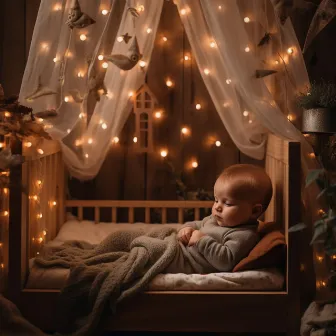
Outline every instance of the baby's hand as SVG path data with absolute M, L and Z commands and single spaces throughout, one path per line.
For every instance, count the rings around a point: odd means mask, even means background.
M 188 246 L 192 246 L 192 245 L 196 244 L 201 237 L 205 236 L 205 234 L 198 230 L 194 230 L 192 233 L 192 234 L 189 240 Z
M 179 231 L 177 236 L 178 240 L 179 240 L 185 245 L 187 245 L 194 230 L 192 227 L 185 227 Z

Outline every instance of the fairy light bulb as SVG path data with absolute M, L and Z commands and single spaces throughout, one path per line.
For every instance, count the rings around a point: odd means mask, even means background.
M 247 122 L 250 124 L 253 122 L 251 119 Z
M 80 36 L 80 40 L 83 41 L 84 41 L 88 38 L 87 37 L 85 34 L 81 34 Z
M 310 158 L 315 158 L 315 154 L 312 152 L 308 154 Z
M 70 99 L 69 96 L 65 96 L 64 99 L 65 102 L 69 102 Z
M 118 137 L 114 137 L 112 141 L 114 143 L 118 143 L 119 142 L 119 138 Z
M 57 204 L 56 200 L 55 202 L 54 200 L 52 203 L 53 206 L 56 206 Z
M 275 59 L 274 64 L 278 65 L 280 63 L 278 62 L 280 61 L 276 60 Z
M 33 199 L 35 201 L 39 200 L 38 199 L 38 196 L 36 195 L 34 195 L 30 198 Z
M 37 218 L 41 219 L 43 216 L 42 212 L 41 214 L 40 212 L 37 216 Z
M 133 91 L 130 91 L 128 95 L 130 98 L 133 97 L 134 93 Z
M 181 130 L 181 133 L 185 135 L 187 135 L 190 131 L 187 127 L 183 127 Z
M 102 62 L 102 66 L 104 69 L 108 68 L 108 64 L 109 63 L 105 62 L 103 64 Z
M 37 186 L 41 186 L 42 185 L 42 181 L 41 180 L 37 180 L 36 182 Z
M 163 157 L 166 157 L 168 153 L 167 150 L 161 150 L 160 154 L 162 158 Z
M 7 195 L 9 191 L 9 189 L 8 188 L 4 188 L 3 191 L 4 194 Z
M 246 46 L 244 50 L 246 50 L 244 51 L 248 53 L 250 50 L 251 49 L 247 46 L 247 48 Z
M 216 44 L 213 40 L 211 43 L 210 41 L 210 46 L 211 48 L 215 48 L 216 46 Z
M 187 54 L 186 56 L 185 54 L 184 59 L 186 61 L 190 60 L 190 58 Z
M 154 118 L 160 119 L 162 116 L 162 112 L 161 111 L 157 111 L 158 112 L 155 112 L 154 116 L 156 117 Z
M 36 150 L 38 151 L 37 152 L 41 155 L 45 154 L 44 153 L 44 151 L 40 148 Z
M 232 80 L 230 79 L 226 79 L 226 84 L 229 84 L 227 85 L 231 84 Z
M 196 106 L 195 106 L 197 110 L 200 110 L 201 108 L 201 104 L 196 104 Z
M 79 78 L 83 78 L 84 76 L 82 72 L 80 70 L 77 75 Z
M 210 74 L 210 70 L 206 68 L 205 70 L 204 68 L 204 73 L 205 75 L 209 75 Z
M 221 146 L 221 142 L 217 140 L 215 143 L 216 147 L 220 147 Z
M 166 82 L 166 86 L 168 87 L 172 87 L 173 83 L 169 78 Z
M 57 58 L 55 58 L 57 57 L 53 58 L 53 62 L 56 63 L 57 62 Z
M 68 135 L 71 131 L 71 129 L 67 129 L 67 133 Z
M 145 9 L 146 8 L 142 5 L 141 5 L 137 7 L 137 9 L 139 12 L 143 12 Z
M 104 123 L 101 125 L 102 129 L 105 129 L 103 130 L 107 129 L 107 125 L 108 124 Z
M 7 111 L 4 113 L 5 118 L 6 117 L 7 118 L 11 117 L 11 113 Z
M 222 6 L 219 5 L 218 8 L 218 10 L 222 10 Z
M 153 31 L 152 30 L 151 28 L 147 28 L 147 31 L 146 29 L 147 34 L 149 34 Z
M 134 143 L 137 143 L 138 140 L 137 137 L 134 137 L 133 140 Z
M 101 13 L 103 14 L 101 15 L 107 15 L 108 14 L 108 10 L 104 9 L 103 9 Z
M 243 116 L 247 117 L 249 114 L 249 112 L 245 110 L 244 112 L 243 110 Z
M 147 63 L 144 61 L 140 61 L 139 64 L 141 68 L 144 68 L 145 67 Z
M 163 42 L 167 42 L 168 38 L 167 40 L 167 37 L 163 36 L 162 38 Z
M 79 116 L 80 119 L 84 118 L 84 113 L 80 113 Z
M 54 11 L 60 11 L 62 9 L 62 5 L 58 3 L 56 3 L 53 8 Z
M 294 53 L 294 49 L 292 48 L 288 48 L 287 51 L 287 53 L 291 55 L 292 54 Z
M 197 168 L 198 166 L 198 162 L 197 161 L 193 161 L 192 164 L 192 165 L 193 168 Z
M 0 148 L 4 148 L 5 144 L 4 143 L 0 143 Z
M 125 39 L 121 36 L 118 36 L 117 39 L 118 42 L 121 42 Z
M 43 230 L 42 233 L 45 237 L 47 233 L 47 231 L 45 230 Z
M 250 18 L 249 17 L 245 17 L 244 20 L 245 23 L 249 23 L 250 22 Z
M 91 138 L 88 139 L 88 144 L 92 144 L 93 143 L 93 139 Z
M 185 15 L 187 13 L 186 9 L 182 9 L 180 12 L 181 15 Z
M 47 51 L 49 48 L 48 44 L 46 43 L 42 43 L 41 46 L 42 51 Z
M 100 54 L 99 56 L 98 54 L 98 60 L 102 61 L 104 58 L 104 56 Z
M 9 214 L 9 212 L 8 211 L 4 211 L 3 214 L 4 216 L 8 216 Z
M 89 154 L 86 153 L 85 156 L 86 159 L 89 158 Z

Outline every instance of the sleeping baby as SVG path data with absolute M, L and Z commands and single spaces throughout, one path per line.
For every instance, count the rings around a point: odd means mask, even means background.
M 215 201 L 212 210 L 212 214 L 202 220 L 184 224 L 177 234 L 180 247 L 172 263 L 166 268 L 165 273 L 199 273 L 226 272 L 231 271 L 238 262 L 246 257 L 259 240 L 257 230 L 259 217 L 267 208 L 272 197 L 272 183 L 265 170 L 260 167 L 249 164 L 237 164 L 225 169 L 217 179 L 214 188 Z

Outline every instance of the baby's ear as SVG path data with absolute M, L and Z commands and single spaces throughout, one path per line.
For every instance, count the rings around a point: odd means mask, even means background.
M 252 209 L 252 215 L 256 220 L 263 212 L 263 208 L 262 204 L 255 204 Z

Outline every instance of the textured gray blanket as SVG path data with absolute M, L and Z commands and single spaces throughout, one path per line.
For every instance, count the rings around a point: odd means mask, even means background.
M 98 335 L 103 317 L 110 312 L 114 313 L 119 302 L 137 293 L 145 290 L 152 279 L 166 268 L 172 261 L 178 248 L 178 243 L 176 237 L 176 229 L 163 227 L 146 232 L 140 229 L 133 231 L 118 231 L 111 234 L 98 245 L 92 245 L 85 242 L 75 241 L 70 241 L 60 246 L 45 248 L 35 262 L 41 267 L 61 267 L 70 268 L 70 274 L 67 282 L 60 295 L 60 307 L 64 320 L 59 324 L 65 327 L 60 331 L 71 332 L 71 335 Z

